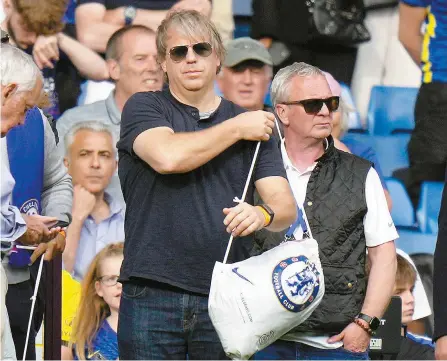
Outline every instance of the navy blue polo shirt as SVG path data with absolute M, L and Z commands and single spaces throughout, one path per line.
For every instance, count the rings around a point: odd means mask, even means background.
M 137 93 L 130 98 L 123 109 L 120 139 L 117 145 L 119 153 L 119 176 L 126 204 L 124 260 L 120 277 L 125 281 L 135 277 L 161 282 L 193 292 L 208 294 L 214 262 L 223 260 L 229 236 L 225 229 L 223 208 L 235 206 L 234 197 L 241 197 L 257 142 L 239 141 L 209 162 L 191 172 L 180 174 L 159 174 L 133 152 L 133 145 L 137 136 L 146 130 L 158 127 L 168 127 L 177 132 L 194 132 L 216 125 L 245 111 L 240 107 L 227 100 L 223 99 L 215 112 L 208 119 L 200 120 L 198 109 L 181 103 L 175 99 L 168 89 L 158 92 Z M 286 176 L 278 147 L 272 140 L 262 143 L 246 201 L 253 205 L 254 181 L 271 176 Z M 253 236 L 235 238 L 228 262 L 235 262 L 245 259 L 253 245 Z

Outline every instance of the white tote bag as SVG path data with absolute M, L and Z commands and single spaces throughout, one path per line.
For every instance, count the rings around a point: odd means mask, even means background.
M 253 354 L 269 345 L 306 320 L 321 301 L 324 294 L 324 281 L 322 267 L 319 259 L 317 242 L 311 238 L 295 241 L 284 242 L 278 246 L 258 256 L 232 264 L 225 264 L 233 238 L 231 235 L 223 263 L 216 262 L 213 272 L 208 305 L 210 318 L 216 330 L 227 356 L 233 359 L 249 359 Z M 242 198 L 244 200 L 259 148 L 258 143 Z M 294 223 L 296 228 L 298 221 Z
M 322 269 L 318 254 L 318 245 L 314 239 L 309 238 L 299 241 L 288 241 L 258 256 L 233 264 L 224 264 L 216 261 L 213 273 L 209 299 L 209 315 L 221 341 L 227 356 L 233 359 L 248 359 L 256 352 L 269 345 L 306 320 L 319 304 L 324 294 L 324 281 Z

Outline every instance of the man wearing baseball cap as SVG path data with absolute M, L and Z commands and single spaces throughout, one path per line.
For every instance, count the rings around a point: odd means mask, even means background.
M 249 110 L 260 110 L 264 109 L 264 99 L 269 90 L 270 83 L 272 79 L 272 57 L 262 43 L 248 37 L 244 37 L 235 39 L 227 43 L 226 49 L 227 53 L 223 63 L 222 69 L 217 79 L 218 85 L 225 98 Z

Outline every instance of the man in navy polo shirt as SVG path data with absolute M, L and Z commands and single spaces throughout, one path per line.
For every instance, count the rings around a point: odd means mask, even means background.
M 123 284 L 118 333 L 120 359 L 217 359 L 226 357 L 208 315 L 208 296 L 214 262 L 223 260 L 230 232 L 236 237 L 230 253 L 230 263 L 247 258 L 253 244 L 252 233 L 265 227 L 273 231 L 285 230 L 296 218 L 296 205 L 287 180 L 277 145 L 270 137 L 274 124 L 274 115 L 263 111 L 246 112 L 243 108 L 215 95 L 214 82 L 223 60 L 224 51 L 221 39 L 214 25 L 204 16 L 194 11 L 182 11 L 170 14 L 158 28 L 157 39 L 158 58 L 169 81 L 169 88 L 160 92 L 137 93 L 129 99 L 123 110 L 120 140 L 117 145 L 119 152 L 119 175 L 126 204 L 125 235 L 125 254 L 121 274 Z M 262 141 L 261 147 L 245 202 L 235 204 L 233 199 L 242 195 L 257 141 Z M 255 186 L 265 204 L 252 207 Z

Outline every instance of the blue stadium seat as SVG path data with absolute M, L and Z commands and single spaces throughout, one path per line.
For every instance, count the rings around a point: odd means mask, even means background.
M 424 182 L 421 187 L 420 199 L 418 207 L 416 214 L 419 225 L 419 227 L 423 233 L 432 233 L 437 234 L 438 230 L 438 218 L 441 204 L 441 200 L 444 186 L 444 182 Z
M 393 207 L 391 213 L 392 218 L 396 226 L 415 227 L 415 222 L 414 209 L 408 194 L 404 185 L 400 180 L 393 178 L 386 178 L 385 181 L 393 202 Z
M 233 34 L 234 38 L 246 37 L 250 37 L 251 25 L 244 20 L 239 19 L 235 19 L 235 27 L 234 32 Z
M 235 29 L 233 34 L 234 38 L 237 38 L 250 36 L 251 27 L 251 23 L 250 19 L 252 15 L 252 0 L 233 0 L 233 13 L 235 24 Z
M 407 151 L 407 145 L 410 138 L 410 134 L 398 134 L 387 136 L 375 136 L 367 134 L 358 134 L 349 132 L 342 138 L 344 139 L 348 138 L 367 145 L 373 148 L 377 156 L 382 172 L 385 177 L 391 177 L 394 170 L 402 168 L 408 167 L 409 163 Z
M 233 15 L 236 16 L 252 16 L 252 0 L 233 0 Z
M 429 254 L 433 255 L 436 247 L 437 235 L 431 234 L 423 233 L 419 231 L 415 231 L 404 229 L 398 229 L 399 238 L 395 242 L 396 248 L 398 248 L 410 255 L 421 254 Z
M 353 132 L 359 132 L 363 133 L 367 131 L 362 123 L 362 122 L 359 114 L 357 110 L 353 96 L 350 87 L 346 84 L 340 82 L 341 88 L 341 94 L 343 99 L 354 111 L 350 113 L 348 131 Z
M 390 136 L 373 136 L 373 147 L 376 152 L 383 173 L 386 178 L 392 176 L 393 171 L 400 168 L 405 168 L 409 166 L 409 163 L 407 150 L 407 146 L 410 139 L 410 134 L 397 134 Z
M 370 100 L 368 109 L 367 120 L 368 127 L 370 134 L 379 135 L 389 135 L 394 133 L 405 132 L 410 133 L 414 127 L 414 109 L 418 88 L 393 87 L 389 86 L 374 86 L 371 91 Z

